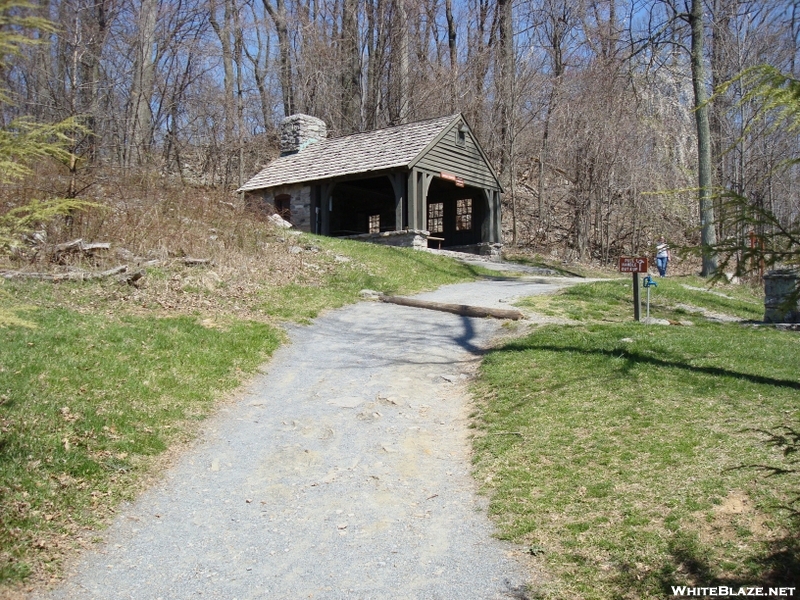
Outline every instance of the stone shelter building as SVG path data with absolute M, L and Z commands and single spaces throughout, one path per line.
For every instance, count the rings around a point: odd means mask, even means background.
M 433 247 L 475 247 L 501 242 L 500 215 L 500 195 L 503 188 L 463 115 L 458 114 L 334 138 L 327 138 L 327 127 L 322 120 L 299 113 L 283 119 L 281 133 L 281 155 L 241 187 L 250 202 L 264 202 L 300 230 L 324 235 L 370 237 L 394 245 L 418 245 L 426 242 Z

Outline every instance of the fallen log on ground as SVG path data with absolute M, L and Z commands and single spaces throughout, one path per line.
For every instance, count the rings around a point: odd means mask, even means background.
M 406 306 L 446 312 L 464 316 L 481 318 L 488 317 L 503 319 L 519 320 L 525 317 L 521 311 L 514 309 L 503 309 L 475 306 L 456 304 L 442 303 L 396 296 L 381 296 L 380 300 L 384 302 Z
M 87 281 L 103 279 L 126 272 L 128 267 L 125 265 L 121 265 L 108 270 L 99 272 L 92 272 L 81 270 L 77 270 L 64 273 L 55 273 L 57 274 L 31 272 L 7 271 L 0 273 L 0 277 L 7 279 L 33 279 L 56 282 L 65 281 Z
M 183 264 L 187 266 L 205 266 L 211 264 L 211 260 L 209 259 L 190 257 L 187 256 L 182 259 Z
M 17 271 L 2 271 L 0 274 L 4 279 L 34 279 L 51 281 L 54 275 L 47 273 L 21 272 Z
M 83 238 L 79 238 L 68 242 L 55 245 L 53 249 L 53 253 L 57 255 L 61 253 L 79 251 L 83 242 Z

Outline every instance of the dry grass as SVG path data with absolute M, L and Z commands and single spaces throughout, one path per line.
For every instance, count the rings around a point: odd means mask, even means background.
M 111 285 L 107 281 L 96 283 L 90 293 L 61 293 L 54 287 L 54 302 L 90 311 L 101 305 L 107 310 L 180 314 L 236 315 L 246 319 L 264 320 L 264 313 L 256 309 L 259 295 L 264 289 L 279 287 L 299 281 L 309 285 L 318 282 L 333 269 L 335 254 L 318 249 L 309 239 L 272 227 L 266 219 L 267 214 L 250 209 L 234 195 L 218 190 L 164 185 L 157 187 L 147 180 L 140 179 L 96 185 L 86 197 L 102 207 L 76 214 L 71 220 L 59 219 L 44 226 L 47 244 L 30 245 L 15 256 L 0 257 L 0 270 L 58 273 L 79 268 L 98 271 L 125 264 L 132 270 L 143 268 L 148 272 L 140 287 Z M 75 256 L 55 262 L 52 256 L 53 245 L 79 238 L 91 242 L 110 242 L 111 250 L 88 257 Z M 5 188 L 0 196 L 0 210 L 11 206 L 18 194 L 29 195 L 37 191 L 29 185 L 16 188 Z M 184 257 L 210 259 L 209 266 L 184 266 Z

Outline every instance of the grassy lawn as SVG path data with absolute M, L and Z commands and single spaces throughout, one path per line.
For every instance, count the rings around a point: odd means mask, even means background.
M 682 277 L 678 278 L 656 278 L 657 287 L 651 288 L 650 309 L 651 317 L 674 320 L 693 320 L 703 310 L 725 314 L 745 320 L 762 320 L 764 312 L 763 295 L 749 286 L 721 285 L 710 287 L 699 277 Z M 557 296 L 534 296 L 521 301 L 519 305 L 547 315 L 564 317 L 583 322 L 607 322 L 614 323 L 630 320 L 633 314 L 632 289 L 632 278 L 626 277 L 611 281 L 591 283 L 569 288 Z M 646 291 L 641 289 L 642 317 L 646 314 Z M 706 318 L 701 318 L 696 322 L 705 322 Z
M 269 237 L 272 255 L 221 258 L 213 271 L 168 264 L 149 268 L 144 287 L 134 288 L 113 281 L 53 284 L 0 279 L 0 552 L 0 594 L 26 580 L 35 582 L 59 575 L 63 559 L 94 540 L 120 501 L 134 496 L 164 461 L 165 451 L 195 436 L 198 423 L 212 412 L 224 397 L 252 375 L 284 338 L 278 323 L 284 319 L 307 322 L 321 311 L 358 300 L 358 291 L 366 287 L 385 292 L 409 293 L 476 277 L 476 270 L 449 259 L 409 250 L 303 235 L 276 242 Z
M 528 336 L 502 345 L 487 355 L 477 391 L 482 399 L 476 421 L 476 475 L 491 499 L 490 509 L 503 537 L 526 545 L 553 578 L 537 592 L 547 598 L 662 598 L 671 595 L 670 585 L 796 585 L 800 572 L 798 524 L 787 507 L 798 494 L 798 473 L 772 476 L 758 465 L 787 468 L 782 446 L 769 443 L 769 432 L 785 433 L 784 425 L 797 430 L 800 417 L 800 335 L 735 323 L 710 323 L 693 316 L 696 326 L 647 326 L 631 322 L 630 282 L 614 281 L 577 286 L 555 297 L 530 301 L 538 310 L 573 317 L 579 325 L 541 327 Z M 758 319 L 748 290 L 714 290 L 728 297 L 690 288 L 698 282 L 676 279 L 659 282 L 656 317 L 686 321 L 684 310 L 668 308 L 679 303 Z
M 321 310 L 339 307 L 358 300 L 359 290 L 370 289 L 390 294 L 406 294 L 434 288 L 443 285 L 471 280 L 480 275 L 497 275 L 492 272 L 429 253 L 400 248 L 379 246 L 346 240 L 304 234 L 305 248 L 321 250 L 311 258 L 317 265 L 317 271 L 284 286 L 267 288 L 262 293 L 262 309 L 268 314 L 279 318 L 307 322 L 318 315 Z
M 220 328 L 207 328 L 190 317 L 154 318 L 87 315 L 56 308 L 24 312 L 29 326 L 8 326 L 0 330 L 0 481 L 0 580 L 17 580 L 55 566 L 88 528 L 97 527 L 121 499 L 130 497 L 153 458 L 193 431 L 192 423 L 207 416 L 221 396 L 241 383 L 279 345 L 279 331 L 264 324 L 251 322 L 231 322 Z

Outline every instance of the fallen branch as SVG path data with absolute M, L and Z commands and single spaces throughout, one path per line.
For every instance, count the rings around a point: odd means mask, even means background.
M 57 282 L 66 281 L 88 281 L 104 279 L 127 271 L 127 265 L 121 265 L 102 272 L 90 272 L 81 270 L 71 271 L 67 273 L 59 273 L 55 274 L 31 272 L 9 271 L 0 273 L 0 276 L 6 279 L 32 279 Z
M 53 250 L 54 254 L 58 254 L 62 253 L 71 252 L 79 250 L 83 242 L 84 241 L 80 238 L 72 241 L 56 245 Z
M 442 303 L 396 296 L 381 296 L 380 300 L 384 302 L 406 306 L 446 312 L 464 316 L 481 318 L 488 317 L 503 319 L 519 320 L 525 317 L 519 310 L 509 309 L 501 309 L 466 305 Z
M 116 247 L 115 254 L 119 260 L 123 260 L 129 263 L 132 263 L 140 267 L 155 267 L 164 265 L 167 261 L 160 259 L 154 259 L 135 255 L 134 253 L 124 248 Z
M 111 245 L 107 243 L 96 243 L 82 244 L 81 251 L 90 253 L 96 250 L 109 250 Z
M 57 258 L 64 254 L 81 252 L 82 253 L 91 255 L 98 250 L 109 250 L 111 245 L 110 243 L 104 242 L 86 243 L 80 238 L 75 240 L 57 245 L 53 247 L 53 256 Z
M 72 281 L 85 281 L 98 280 L 113 276 L 127 271 L 127 265 L 121 265 L 108 270 L 100 272 L 90 272 L 80 270 L 62 274 L 57 274 L 53 275 L 53 281 L 56 282 L 65 280 Z
M 188 257 L 184 257 L 182 260 L 183 264 L 187 266 L 202 266 L 211 264 L 211 259 L 207 259 Z
M 29 279 L 52 280 L 54 275 L 46 273 L 32 273 L 13 271 L 4 271 L 0 273 L 0 277 L 3 277 L 5 279 Z

